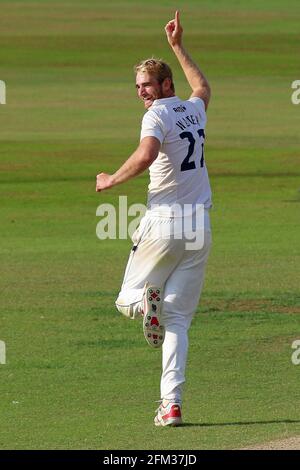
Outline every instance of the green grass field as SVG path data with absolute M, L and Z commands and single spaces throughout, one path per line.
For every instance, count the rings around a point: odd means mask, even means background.
M 230 449 L 300 434 L 299 389 L 300 366 L 291 364 L 291 343 L 300 337 L 300 246 L 299 227 L 300 205 L 300 141 L 299 136 L 300 106 L 291 105 L 291 83 L 299 77 L 299 33 L 300 9 L 298 0 L 255 0 L 250 3 L 245 0 L 186 0 L 182 12 L 186 47 L 208 77 L 214 92 L 208 115 L 206 159 L 214 195 L 214 208 L 211 213 L 214 243 L 210 258 L 202 300 L 190 332 L 190 348 L 184 406 L 185 427 L 159 430 L 153 426 L 154 409 L 159 398 L 160 352 L 146 347 L 139 322 L 126 321 L 113 308 L 131 245 L 130 240 L 98 240 L 95 233 L 97 223 L 96 208 L 101 202 L 117 204 L 119 195 L 128 195 L 130 203 L 146 201 L 147 174 L 105 193 L 95 194 L 95 175 L 101 171 L 114 171 L 137 146 L 143 109 L 135 95 L 133 65 L 143 58 L 154 55 L 166 59 L 173 68 L 177 94 L 183 98 L 189 96 L 189 89 L 165 39 L 164 26 L 178 6 L 168 0 L 156 0 L 146 4 L 137 1 L 55 0 L 31 1 L 0 1 L 0 77 L 7 85 L 7 105 L 0 105 L 1 279 L 0 339 L 6 342 L 7 363 L 0 366 L 0 449 Z

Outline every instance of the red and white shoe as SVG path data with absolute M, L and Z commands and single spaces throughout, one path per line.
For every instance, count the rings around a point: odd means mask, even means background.
M 145 290 L 144 296 L 143 319 L 143 330 L 145 338 L 149 345 L 155 348 L 161 347 L 164 341 L 165 335 L 165 329 L 161 322 L 161 308 L 163 299 L 162 298 L 162 289 L 158 287 L 151 286 L 147 286 Z
M 157 414 L 154 419 L 154 424 L 157 426 L 174 426 L 172 427 L 178 426 L 182 424 L 181 405 L 178 403 L 170 401 L 165 407 L 162 402 L 157 411 L 156 409 Z

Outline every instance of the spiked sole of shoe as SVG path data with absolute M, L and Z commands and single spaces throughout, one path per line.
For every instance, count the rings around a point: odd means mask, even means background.
M 161 322 L 161 308 L 162 302 L 161 293 L 161 289 L 156 287 L 150 287 L 146 289 L 144 303 L 143 331 L 146 340 L 148 344 L 154 348 L 158 348 L 162 346 L 164 340 L 165 334 L 165 329 Z

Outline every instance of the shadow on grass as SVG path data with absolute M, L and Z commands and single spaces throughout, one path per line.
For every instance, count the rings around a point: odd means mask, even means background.
M 299 424 L 300 420 L 281 419 L 283 420 L 258 421 L 242 421 L 227 423 L 192 423 L 186 422 L 181 425 L 181 427 L 212 427 L 233 426 L 245 426 L 263 424 L 282 424 L 280 423 L 289 424 Z

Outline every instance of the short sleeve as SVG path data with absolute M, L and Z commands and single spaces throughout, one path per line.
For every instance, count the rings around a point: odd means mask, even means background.
M 156 137 L 160 142 L 162 145 L 164 138 L 164 134 L 163 125 L 161 121 L 155 113 L 150 110 L 144 116 L 142 122 L 141 135 L 140 139 L 142 140 L 144 137 L 151 136 Z
M 192 97 L 187 101 L 189 101 L 193 103 L 200 114 L 201 118 L 206 121 L 207 120 L 205 108 L 205 104 L 203 100 L 201 98 L 197 97 Z

